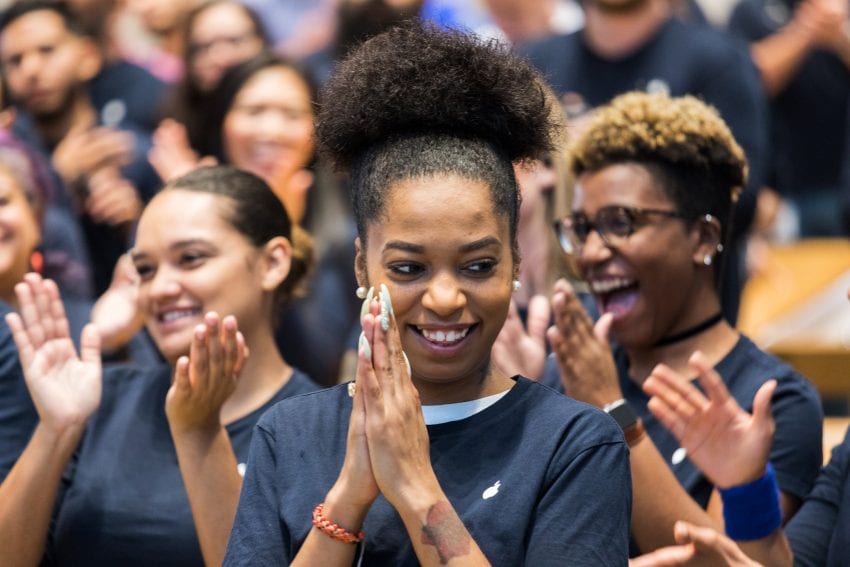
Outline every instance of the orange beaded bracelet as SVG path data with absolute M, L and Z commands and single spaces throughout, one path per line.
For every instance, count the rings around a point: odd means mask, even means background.
M 322 514 L 324 503 L 320 503 L 314 508 L 312 522 L 315 527 L 330 537 L 341 542 L 354 544 L 358 543 L 364 539 L 366 535 L 362 531 L 355 533 L 350 532 L 325 518 Z

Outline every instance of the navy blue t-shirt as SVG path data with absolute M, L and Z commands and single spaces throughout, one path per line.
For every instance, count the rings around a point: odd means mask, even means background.
M 762 351 L 745 336 L 741 336 L 735 346 L 715 367 L 733 397 L 741 407 L 750 412 L 755 394 L 767 380 L 776 379 L 778 383 L 772 398 L 772 412 L 777 425 L 770 456 L 781 490 L 802 500 L 811 489 L 822 463 L 822 410 L 819 396 L 812 385 L 790 367 L 771 355 Z M 614 354 L 623 395 L 643 421 L 648 434 L 682 486 L 701 507 L 706 507 L 714 486 L 688 458 L 676 439 L 647 408 L 649 398 L 628 375 L 629 362 L 624 349 L 615 348 Z M 554 357 L 549 357 L 542 381 L 563 391 Z
M 30 397 L 24 378 L 17 351 L 11 331 L 5 321 L 5 315 L 13 311 L 6 303 L 0 301 L 0 484 L 4 480 L 26 446 L 38 422 L 38 415 Z
M 116 123 L 131 124 L 136 128 L 149 133 L 157 127 L 160 116 L 161 105 L 168 88 L 166 84 L 155 77 L 145 69 L 124 60 L 118 60 L 107 63 L 104 67 L 89 83 L 89 87 L 92 103 L 97 110 L 102 120 L 112 124 Z
M 842 443 L 834 448 L 830 462 L 819 476 L 814 487 L 801 508 L 788 524 L 786 533 L 794 555 L 794 565 L 802 567 L 845 567 L 850 557 L 850 429 Z
M 784 193 L 799 194 L 809 190 L 826 189 L 835 190 L 839 185 L 843 170 L 842 166 L 848 137 L 848 115 L 850 111 L 850 69 L 835 53 L 823 50 L 814 50 L 806 56 L 786 86 L 776 95 L 771 104 L 773 150 L 771 154 L 769 183 L 776 189 Z M 729 23 L 730 30 L 748 41 L 759 41 L 775 33 L 791 20 L 795 3 L 788 0 L 742 0 L 735 9 Z
M 494 565 L 626 565 L 631 495 L 628 449 L 615 422 L 594 408 L 560 395 L 546 387 L 520 377 L 510 391 L 494 405 L 466 419 L 428 426 L 432 463 L 440 485 L 478 546 Z M 344 385 L 283 401 L 259 421 L 252 443 L 245 481 L 224 565 L 288 565 L 310 532 L 312 510 L 321 502 L 337 478 L 343 462 L 352 403 Z M 418 565 L 409 536 L 396 510 L 380 495 L 368 512 L 363 527 L 366 537 L 359 551 L 363 556 L 358 565 Z
M 171 383 L 171 369 L 167 364 L 154 367 L 114 367 L 105 372 L 103 397 L 99 409 L 90 420 L 79 449 L 65 476 L 51 532 L 45 565 L 125 566 L 140 565 L 204 566 L 203 560 L 165 411 L 165 398 Z M 252 432 L 260 416 L 275 403 L 287 397 L 317 388 L 301 371 L 294 371 L 290 380 L 263 406 L 226 427 L 238 463 L 246 463 Z

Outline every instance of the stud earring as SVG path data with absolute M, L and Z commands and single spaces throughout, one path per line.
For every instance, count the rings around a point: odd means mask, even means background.
M 718 253 L 722 253 L 724 250 L 724 246 L 721 244 L 717 244 L 716 250 Z
M 366 298 L 367 296 L 368 291 L 366 287 L 362 286 L 361 286 L 356 289 L 355 293 L 356 297 L 362 300 Z
M 704 258 L 703 261 L 704 265 L 707 266 L 711 266 L 713 261 L 712 256 L 707 254 Z
M 512 285 L 513 292 L 518 292 L 522 287 L 522 283 L 518 280 L 514 279 L 516 280 L 513 280 Z

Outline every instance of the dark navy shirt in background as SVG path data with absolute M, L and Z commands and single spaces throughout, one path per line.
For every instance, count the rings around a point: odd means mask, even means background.
M 771 355 L 762 351 L 745 336 L 741 336 L 736 345 L 715 367 L 733 397 L 741 407 L 750 412 L 755 394 L 764 383 L 775 378 L 778 383 L 772 399 L 772 411 L 776 424 L 776 429 L 770 459 L 775 469 L 780 489 L 802 500 L 812 487 L 822 464 L 822 412 L 820 399 L 814 387 L 790 367 Z M 624 349 L 615 348 L 614 354 L 623 395 L 643 421 L 649 436 L 684 488 L 702 507 L 706 507 L 714 486 L 680 450 L 679 442 L 648 410 L 647 405 L 649 398 L 628 375 L 629 362 Z M 550 356 L 542 381 L 563 391 L 554 358 Z
M 79 449 L 65 476 L 44 565 L 129 566 L 204 566 L 201 553 L 165 412 L 165 398 L 171 383 L 171 369 L 167 364 L 149 368 L 117 367 L 105 371 L 103 398 L 99 409 L 90 420 Z M 287 397 L 317 388 L 301 371 L 295 371 L 285 386 L 263 406 L 226 427 L 238 463 L 245 463 L 254 427 L 261 415 L 275 403 Z
M 17 351 L 11 331 L 5 321 L 5 315 L 13 311 L 6 303 L 0 301 L 0 483 L 3 481 L 25 448 L 38 422 L 38 415 L 30 397 L 24 378 Z
M 494 565 L 595 565 L 626 565 L 631 495 L 628 449 L 615 422 L 597 410 L 521 377 L 510 391 L 494 405 L 464 420 L 428 426 L 432 464 L 440 485 L 478 546 Z M 229 566 L 289 565 L 310 532 L 312 511 L 336 481 L 344 459 L 351 408 L 345 385 L 293 398 L 277 405 L 261 419 L 254 435 L 240 503 L 225 562 Z M 366 537 L 361 547 L 362 565 L 393 566 L 418 565 L 409 536 L 398 514 L 381 495 L 368 512 L 363 527 Z
M 850 558 L 850 429 L 843 442 L 834 448 L 830 462 L 819 476 L 812 491 L 807 497 L 801 508 L 786 527 L 786 533 L 794 555 L 794 565 L 801 567 L 846 567 Z

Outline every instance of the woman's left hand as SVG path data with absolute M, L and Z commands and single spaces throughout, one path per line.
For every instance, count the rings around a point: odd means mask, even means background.
M 373 302 L 362 321 L 365 335 L 373 337 L 371 367 L 366 374 L 364 397 L 366 413 L 366 433 L 374 478 L 382 494 L 397 508 L 408 508 L 413 504 L 409 499 L 442 493 L 431 465 L 429 439 L 422 412 L 419 394 L 412 382 L 386 286 L 381 285 L 380 302 Z
M 173 383 L 166 397 L 166 412 L 172 432 L 195 430 L 214 432 L 221 427 L 220 412 L 223 405 L 236 388 L 237 380 L 248 354 L 244 339 L 233 316 L 228 316 L 220 320 L 218 314 L 211 312 L 206 314 L 204 322 L 195 328 L 189 354 L 178 359 L 175 370 Z
M 594 325 L 569 283 L 562 279 L 555 284 L 552 302 L 556 322 L 546 333 L 556 357 L 565 391 L 570 396 L 598 407 L 602 407 L 623 397 L 619 382 L 616 368 L 608 341 L 608 335 L 613 317 L 609 314 L 603 315 Z
M 546 358 L 546 330 L 551 317 L 551 311 L 548 299 L 542 295 L 534 295 L 529 302 L 528 307 L 527 325 L 524 325 L 514 301 L 512 300 L 507 318 L 491 350 L 492 363 L 508 376 L 521 375 L 534 380 L 539 380 L 543 374 Z
M 676 522 L 674 536 L 678 545 L 659 549 L 651 553 L 634 558 L 629 563 L 629 567 L 665 567 L 684 566 L 695 567 L 699 566 L 712 567 L 760 567 L 760 564 L 752 560 L 740 549 L 736 543 L 726 536 L 709 527 L 696 526 L 685 522 Z

